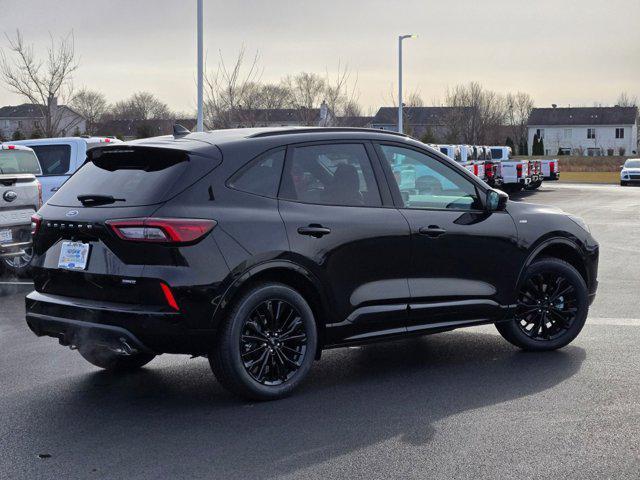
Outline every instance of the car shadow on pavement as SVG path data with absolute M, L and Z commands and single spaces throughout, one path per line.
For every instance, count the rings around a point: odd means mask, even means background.
M 125 466 L 133 479 L 143 471 L 151 477 L 161 478 L 168 464 L 173 476 L 185 478 L 272 478 L 295 472 L 394 438 L 413 445 L 427 445 L 438 433 L 437 426 L 443 419 L 469 411 L 526 397 L 554 387 L 578 372 L 586 356 L 584 349 L 572 345 L 556 352 L 524 353 L 514 348 L 497 335 L 466 331 L 325 352 L 321 361 L 316 363 L 303 387 L 290 398 L 268 403 L 247 403 L 230 396 L 211 378 L 206 361 L 196 360 L 191 363 L 156 361 L 138 372 L 122 376 L 99 371 L 71 376 L 61 380 L 67 382 L 53 399 L 46 390 L 26 400 L 24 407 L 30 418 L 20 434 L 26 443 L 47 447 L 59 462 L 60 474 L 79 465 L 100 472 L 115 462 Z

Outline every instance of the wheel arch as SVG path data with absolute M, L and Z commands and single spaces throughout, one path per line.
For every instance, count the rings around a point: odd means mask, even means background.
M 557 237 L 543 241 L 532 250 L 527 259 L 520 273 L 518 281 L 518 288 L 527 269 L 535 260 L 544 257 L 551 257 L 566 261 L 576 269 L 584 280 L 586 285 L 590 285 L 590 279 L 588 270 L 586 264 L 586 259 L 578 244 L 569 238 Z
M 317 277 L 300 265 L 286 260 L 277 260 L 255 265 L 251 267 L 237 277 L 224 293 L 214 313 L 214 322 L 218 323 L 229 311 L 239 297 L 249 289 L 258 284 L 268 282 L 277 282 L 288 286 L 299 292 L 309 304 L 313 312 L 318 331 L 318 342 L 317 357 L 319 355 L 325 339 L 325 326 L 330 315 L 326 295 Z

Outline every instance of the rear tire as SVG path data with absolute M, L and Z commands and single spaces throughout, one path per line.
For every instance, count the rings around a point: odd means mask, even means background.
M 115 371 L 122 372 L 136 370 L 147 364 L 155 358 L 155 354 L 137 353 L 130 355 L 121 355 L 114 352 L 106 347 L 90 344 L 78 348 L 80 355 L 88 362 L 98 367 L 111 371 Z
M 537 181 L 535 182 L 530 184 L 525 188 L 528 190 L 535 190 L 539 188 L 542 184 L 542 181 Z
M 528 351 L 545 351 L 558 349 L 567 345 L 576 338 L 584 326 L 588 313 L 589 306 L 587 285 L 579 272 L 571 264 L 556 258 L 542 258 L 528 267 L 518 293 L 518 309 L 513 320 L 497 323 L 496 328 L 505 339 L 514 345 Z
M 251 400 L 275 400 L 291 394 L 307 376 L 315 357 L 317 346 L 317 330 L 313 312 L 300 293 L 288 286 L 276 283 L 264 283 L 251 288 L 239 298 L 221 326 L 216 344 L 209 356 L 210 366 L 219 382 L 232 393 Z

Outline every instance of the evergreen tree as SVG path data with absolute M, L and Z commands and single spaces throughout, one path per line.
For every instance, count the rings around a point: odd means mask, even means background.
M 507 137 L 506 142 L 505 140 L 505 145 L 511 148 L 512 152 L 516 152 L 515 147 L 514 141 L 510 138 L 512 137 Z
M 23 140 L 26 138 L 20 130 L 15 130 L 12 136 L 12 140 L 14 141 Z
M 539 151 L 538 155 L 543 155 L 545 154 L 543 138 L 540 138 L 539 143 Z

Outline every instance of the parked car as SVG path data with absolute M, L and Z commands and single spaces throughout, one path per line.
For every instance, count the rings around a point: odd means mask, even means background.
M 119 140 L 108 137 L 66 137 L 62 138 L 47 138 L 16 141 L 10 144 L 27 146 L 33 149 L 38 157 L 43 171 L 42 176 L 38 177 L 43 189 L 43 199 L 45 203 L 75 171 L 82 165 L 86 158 L 87 151 L 95 146 L 110 144 L 123 143 Z
M 323 349 L 413 335 L 428 334 L 493 322 L 501 334 L 519 348 L 537 351 L 558 349 L 570 343 L 582 329 L 597 286 L 598 245 L 582 220 L 546 206 L 508 201 L 507 194 L 493 189 L 443 154 L 403 135 L 375 130 L 341 128 L 257 129 L 224 130 L 149 139 L 89 150 L 88 160 L 43 207 L 35 219 L 34 290 L 26 299 L 26 322 L 36 335 L 54 337 L 96 366 L 116 371 L 140 368 L 162 352 L 206 356 L 218 380 L 231 391 L 252 399 L 275 399 L 291 393 L 306 376 Z M 406 196 L 402 195 L 403 172 L 421 172 Z
M 0 148 L 0 256 L 3 269 L 13 276 L 25 276 L 28 272 L 32 257 L 31 217 L 40 207 L 42 203 L 42 189 L 35 176 L 42 174 L 39 163 L 33 150 L 27 147 L 2 144 Z
M 627 159 L 624 164 L 621 168 L 620 179 L 620 185 L 625 186 L 631 183 L 640 183 L 640 159 L 636 158 L 637 159 Z
M 498 174 L 502 179 L 502 188 L 508 191 L 518 191 L 528 186 L 531 182 L 531 178 L 529 162 L 525 160 L 516 160 L 512 159 L 512 152 L 510 147 L 502 146 L 492 146 L 490 148 L 493 161 L 498 163 Z

